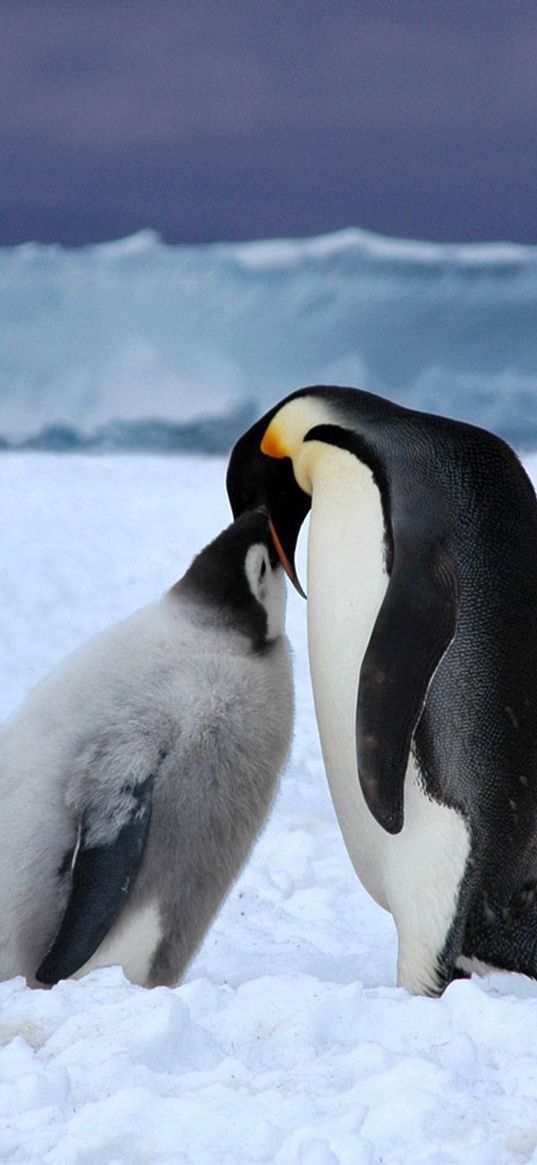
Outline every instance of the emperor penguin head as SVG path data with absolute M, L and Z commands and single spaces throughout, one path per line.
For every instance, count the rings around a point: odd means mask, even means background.
M 231 507 L 235 517 L 247 510 L 262 506 L 267 509 L 273 542 L 284 569 L 300 594 L 306 597 L 297 576 L 295 564 L 296 545 L 301 527 L 310 509 L 313 489 L 312 476 L 315 448 L 312 443 L 323 426 L 337 425 L 338 415 L 330 401 L 330 390 L 314 387 L 294 393 L 268 412 L 239 439 L 232 452 L 227 473 L 227 486 Z

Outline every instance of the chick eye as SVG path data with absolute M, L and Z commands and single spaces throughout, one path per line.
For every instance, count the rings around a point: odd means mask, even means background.
M 264 579 L 266 572 L 267 568 L 265 559 L 263 559 L 261 563 L 260 572 L 260 580 Z

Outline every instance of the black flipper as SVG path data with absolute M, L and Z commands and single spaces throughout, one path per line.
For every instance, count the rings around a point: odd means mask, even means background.
M 118 917 L 125 902 L 133 879 L 137 872 L 144 849 L 151 816 L 153 774 L 143 782 L 128 789 L 133 799 L 133 806 L 126 821 L 109 844 L 88 845 L 86 840 L 91 829 L 91 814 L 88 810 L 82 819 L 80 841 L 72 870 L 72 882 L 70 894 L 58 933 L 36 973 L 36 980 L 48 986 L 72 975 L 83 966 L 94 953 Z
M 387 592 L 375 624 L 361 668 L 357 703 L 356 734 L 358 769 L 364 797 L 373 816 L 386 831 L 393 834 L 400 832 L 404 822 L 404 783 L 412 737 L 422 712 L 430 682 L 455 633 L 458 605 L 458 590 L 456 570 L 446 550 L 439 543 L 426 545 L 396 538 L 393 568 Z

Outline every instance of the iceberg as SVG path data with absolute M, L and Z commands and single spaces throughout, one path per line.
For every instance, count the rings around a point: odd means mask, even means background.
M 492 429 L 520 448 L 537 448 L 537 247 L 507 243 L 437 244 L 384 238 L 354 228 L 318 238 L 201 245 L 165 245 L 151 229 L 119 241 L 71 249 L 33 243 L 0 249 L 0 448 L 187 450 L 224 452 L 253 419 L 278 399 L 307 384 L 348 384 L 374 391 L 406 405 L 457 417 Z

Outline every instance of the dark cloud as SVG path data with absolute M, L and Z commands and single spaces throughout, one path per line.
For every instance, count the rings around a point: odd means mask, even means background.
M 190 0 L 94 0 L 86 4 L 5 0 L 0 9 L 0 243 L 33 237 L 75 243 L 116 236 L 151 224 L 171 242 L 250 237 L 268 234 L 305 234 L 355 224 L 388 233 L 447 239 L 506 237 L 537 241 L 535 208 L 537 97 L 537 10 L 532 2 L 486 2 L 350 0 Z

